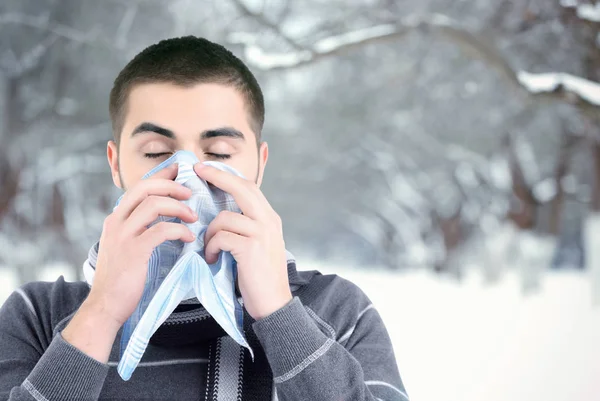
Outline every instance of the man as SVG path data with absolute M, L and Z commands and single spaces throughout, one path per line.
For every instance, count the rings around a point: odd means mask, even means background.
M 120 205 L 105 219 L 92 288 L 83 282 L 30 283 L 13 292 L 0 311 L 0 400 L 139 400 L 154 399 L 187 400 L 213 399 L 302 400 L 407 400 L 397 367 L 391 343 L 379 314 L 359 288 L 338 276 L 296 271 L 294 261 L 287 261 L 281 221 L 259 189 L 268 157 L 268 145 L 260 139 L 264 118 L 263 96 L 255 78 L 241 61 L 221 46 L 197 37 L 164 40 L 140 52 L 117 76 L 109 100 L 114 139 L 108 143 L 107 154 L 114 184 L 126 191 Z M 189 224 L 199 217 L 181 201 L 190 198 L 190 190 L 173 180 L 178 172 L 174 165 L 142 181 L 143 175 L 178 150 L 192 151 L 200 161 L 214 160 L 224 162 L 243 174 L 247 180 L 198 162 L 194 168 L 198 177 L 230 194 L 243 213 L 221 212 L 208 226 L 205 239 L 206 262 L 214 261 L 221 250 L 230 252 L 237 262 L 239 291 L 246 312 L 244 326 L 257 355 L 251 360 L 245 348 L 232 348 L 237 365 L 225 362 L 227 336 L 204 323 L 211 319 L 199 314 L 202 306 L 182 303 L 154 335 L 137 369 L 129 381 L 124 381 L 114 372 L 119 357 L 118 340 L 121 328 L 141 300 L 152 249 L 167 240 L 194 241 L 194 236 L 184 224 L 165 222 L 147 227 L 159 216 L 173 216 Z

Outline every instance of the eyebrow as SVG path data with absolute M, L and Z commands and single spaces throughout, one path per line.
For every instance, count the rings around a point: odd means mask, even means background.
M 238 130 L 231 127 L 222 127 L 216 129 L 206 130 L 202 132 L 200 137 L 202 140 L 209 139 L 217 137 L 227 137 L 235 139 L 245 140 L 243 133 Z
M 131 138 L 139 134 L 152 132 L 166 137 L 170 139 L 175 139 L 175 135 L 174 132 L 166 128 L 156 125 L 152 123 L 144 122 L 137 126 L 132 133 Z
M 200 139 L 203 140 L 219 137 L 226 137 L 236 139 L 245 140 L 243 133 L 236 129 L 231 127 L 222 127 L 214 129 L 206 130 L 201 133 Z M 148 133 L 152 132 L 166 137 L 170 139 L 174 139 L 177 137 L 172 130 L 148 122 L 144 122 L 137 126 L 132 133 L 131 137 L 144 133 Z

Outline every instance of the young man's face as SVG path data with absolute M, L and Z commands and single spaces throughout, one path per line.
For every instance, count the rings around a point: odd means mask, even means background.
M 188 88 L 166 83 L 141 84 L 133 88 L 128 98 L 126 115 L 121 137 L 119 150 L 113 140 L 108 143 L 107 154 L 115 185 L 125 190 L 141 180 L 144 174 L 179 150 L 187 150 L 193 152 L 200 161 L 212 160 L 226 163 L 240 172 L 248 179 L 260 185 L 268 156 L 268 148 L 266 143 L 257 144 L 256 137 L 249 124 L 249 115 L 243 98 L 235 88 L 218 84 L 199 84 Z

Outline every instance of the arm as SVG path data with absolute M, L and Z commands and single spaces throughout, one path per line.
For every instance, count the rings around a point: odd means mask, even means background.
M 50 312 L 33 303 L 26 287 L 13 292 L 0 309 L 0 381 L 0 400 L 18 401 L 61 400 L 71 399 L 84 400 L 97 400 L 108 372 L 108 366 L 90 357 L 64 340 L 59 332 L 53 339 L 46 335 Z
M 273 372 L 278 396 L 280 400 L 304 400 L 308 399 L 318 401 L 333 400 L 356 401 L 394 400 L 408 401 L 407 396 L 401 381 L 389 336 L 379 315 L 373 307 L 368 305 L 361 311 L 355 311 L 354 315 L 363 312 L 344 333 L 337 334 L 334 329 L 317 316 L 313 311 L 303 306 L 300 299 L 296 297 L 288 305 L 269 316 L 254 323 L 254 330 L 264 348 Z M 324 327 L 324 331 L 319 328 L 319 324 Z
M 176 164 L 155 174 L 151 179 L 141 181 L 128 190 L 116 210 L 105 219 L 93 286 L 91 290 L 86 287 L 87 299 L 82 303 L 83 295 L 75 300 L 69 298 L 61 278 L 53 286 L 49 297 L 38 296 L 40 302 L 34 302 L 29 292 L 43 291 L 43 283 L 31 283 L 11 295 L 0 311 L 0 400 L 94 400 L 98 398 L 108 371 L 107 361 L 118 330 L 129 317 L 140 301 L 147 274 L 148 262 L 154 248 L 167 240 L 195 241 L 195 235 L 183 224 L 162 222 L 147 228 L 159 216 L 173 216 L 189 223 L 198 220 L 192 210 L 180 201 L 191 197 L 191 190 L 173 181 L 177 173 Z M 81 306 L 64 331 L 53 336 L 54 327 L 52 320 L 57 316 L 51 305 L 72 307 Z

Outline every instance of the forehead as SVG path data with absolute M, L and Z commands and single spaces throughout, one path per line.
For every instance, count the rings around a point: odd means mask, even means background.
M 196 133 L 203 130 L 226 126 L 233 127 L 245 133 L 251 133 L 248 113 L 243 97 L 234 87 L 218 84 L 198 84 L 186 87 L 168 83 L 150 83 L 136 85 L 130 92 L 127 103 L 124 130 L 126 136 L 134 127 L 144 122 L 151 122 L 168 128 L 179 134 L 190 132 Z

